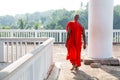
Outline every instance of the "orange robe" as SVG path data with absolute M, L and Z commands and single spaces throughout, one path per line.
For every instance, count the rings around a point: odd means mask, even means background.
M 68 31 L 68 27 L 71 31 L 68 41 L 67 39 L 67 51 L 68 51 L 66 59 L 69 60 L 70 60 L 70 62 L 74 65 L 75 63 L 78 67 L 81 66 L 81 54 L 82 42 L 82 38 L 83 28 L 81 24 L 75 21 L 71 21 L 70 23 L 69 21 L 66 27 L 66 33 Z

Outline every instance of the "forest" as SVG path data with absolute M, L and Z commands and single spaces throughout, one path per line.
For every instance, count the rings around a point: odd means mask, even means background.
M 22 14 L 17 14 L 14 16 L 9 15 L 1 16 L 0 17 L 0 29 L 33 29 L 37 30 L 44 29 L 58 29 L 62 30 L 65 29 L 67 22 L 73 20 L 73 16 L 76 14 L 79 14 L 80 16 L 80 21 L 85 28 L 86 29 L 88 29 L 88 9 L 86 6 L 86 9 L 82 9 L 75 11 L 69 11 L 65 9 L 51 10 L 50 10 L 43 12 L 35 12 L 31 14 L 30 13 Z M 114 17 L 113 24 L 113 29 L 120 29 L 120 5 L 116 5 L 115 7 L 114 5 L 114 12 L 113 19 Z

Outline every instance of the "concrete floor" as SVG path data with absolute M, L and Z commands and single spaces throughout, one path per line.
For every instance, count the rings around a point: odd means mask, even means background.
M 58 64 L 59 65 L 61 70 L 60 69 L 60 73 L 58 77 L 58 80 L 120 80 L 120 66 L 111 66 L 103 65 L 99 68 L 92 68 L 88 65 L 84 65 L 82 62 L 82 66 L 81 66 L 78 71 L 70 71 L 71 67 L 72 67 L 69 61 L 67 60 L 66 59 L 66 54 L 67 52 L 65 47 L 64 44 L 58 44 L 60 45 L 55 44 L 53 48 L 53 58 L 54 62 Z M 113 56 L 114 56 L 119 59 L 120 59 L 120 44 L 117 44 L 113 46 Z M 83 50 L 82 55 L 87 52 L 87 48 L 86 50 Z

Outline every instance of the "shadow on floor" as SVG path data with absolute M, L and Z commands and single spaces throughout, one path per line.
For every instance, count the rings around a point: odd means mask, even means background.
M 78 71 L 71 72 L 75 75 L 73 78 L 75 80 L 100 80 L 98 78 L 89 76 L 89 75 L 84 72 L 80 70 L 76 70 Z
M 115 77 L 119 80 L 120 80 L 120 66 L 109 66 L 105 65 L 101 67 L 101 69 Z

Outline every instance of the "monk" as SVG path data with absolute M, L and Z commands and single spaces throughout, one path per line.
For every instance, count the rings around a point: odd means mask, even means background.
M 75 15 L 74 18 L 74 20 L 69 22 L 68 23 L 66 27 L 67 37 L 65 46 L 66 46 L 68 54 L 67 52 L 67 57 L 66 58 L 68 61 L 69 59 L 73 67 L 72 66 L 71 70 L 78 70 L 78 67 L 82 66 L 81 65 L 81 56 L 82 42 L 82 38 L 84 42 L 83 45 L 83 49 L 86 49 L 86 40 L 84 27 L 78 22 L 79 20 L 79 15 Z

